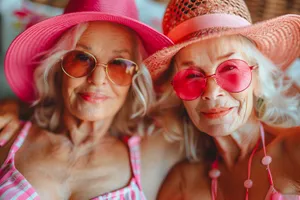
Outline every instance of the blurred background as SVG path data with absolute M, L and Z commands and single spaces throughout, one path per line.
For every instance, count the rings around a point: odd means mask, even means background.
M 3 69 L 3 58 L 8 47 L 11 42 L 21 31 L 35 23 L 49 17 L 61 14 L 68 1 L 69 0 L 0 0 L 0 99 L 7 97 L 14 97 L 13 93 L 6 82 Z M 300 14 L 300 0 L 245 0 L 248 6 L 254 23 L 263 20 L 275 17 L 282 14 L 293 13 Z M 139 10 L 140 20 L 148 24 L 161 32 L 161 20 L 163 16 L 165 8 L 170 0 L 136 0 L 137 6 Z M 300 88 L 300 58 L 288 69 L 288 73 L 296 82 Z

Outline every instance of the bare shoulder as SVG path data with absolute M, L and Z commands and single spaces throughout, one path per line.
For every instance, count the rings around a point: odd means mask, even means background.
M 187 161 L 184 161 L 175 166 L 170 172 L 165 181 L 163 185 L 159 194 L 159 200 L 172 199 L 180 200 L 189 199 L 196 199 L 202 197 L 199 199 L 208 199 L 210 197 L 209 190 L 209 181 L 207 178 L 207 168 L 204 164 L 200 163 L 191 163 Z M 201 198 L 207 196 L 208 198 Z M 194 194 L 191 196 L 189 195 Z
M 186 178 L 184 173 L 186 166 L 188 169 L 189 165 L 190 164 L 186 161 L 174 166 L 174 167 L 169 173 L 164 182 L 160 190 L 158 197 L 159 200 L 165 200 L 170 199 L 179 200 L 183 200 L 185 199 L 184 195 L 186 188 L 185 180 Z
M 55 134 L 42 128 L 37 125 L 33 123 L 32 123 L 28 131 L 28 136 L 27 134 L 26 141 L 28 141 L 30 143 L 38 143 L 40 144 L 45 142 L 49 142 L 51 139 L 52 134 L 54 137 L 55 135 Z
M 17 127 L 18 128 L 14 129 L 14 133 L 10 136 L 9 140 L 1 147 L 0 148 L 0 164 L 3 164 L 5 160 L 6 160 L 10 150 L 11 150 L 11 148 L 14 143 L 20 134 L 22 130 L 23 128 L 24 130 L 24 123 L 23 123 L 20 121 L 17 122 Z
M 279 146 L 283 148 L 282 150 L 292 156 L 294 155 L 297 157 L 294 157 L 300 159 L 300 153 L 299 155 L 300 149 L 300 127 L 284 128 L 276 127 L 264 126 L 265 130 L 269 133 L 276 137 L 276 145 L 274 146 Z M 298 152 L 298 156 L 297 154 Z
M 210 199 L 210 180 L 208 176 L 208 170 L 210 169 L 208 165 L 201 162 L 194 163 L 184 162 L 179 165 L 179 166 L 183 180 L 184 194 L 187 198 L 185 199 L 199 199 L 199 197 L 201 197 L 200 199 Z M 189 195 L 194 194 L 191 196 Z
M 278 153 L 277 149 L 278 150 L 280 150 L 281 154 L 284 158 L 289 160 L 292 164 L 294 166 L 300 167 L 300 127 L 284 128 L 275 127 L 265 126 L 265 130 L 269 133 L 275 136 L 277 138 L 273 141 L 275 142 L 272 149 L 276 152 Z
M 51 143 L 60 141 L 55 134 L 45 129 L 40 127 L 34 123 L 27 121 L 21 125 L 19 130 L 14 138 L 10 142 L 10 147 L 20 135 L 22 131 L 26 131 L 26 137 L 24 138 L 24 142 L 22 143 L 22 147 L 18 150 L 21 152 L 25 152 L 29 149 L 33 151 L 38 151 L 42 148 L 50 147 L 48 146 L 52 144 Z M 21 136 L 24 137 L 25 135 Z
M 282 137 L 283 147 L 287 154 L 287 155 L 293 163 L 295 165 L 299 167 L 300 167 L 300 127 L 293 127 L 295 128 L 286 129 L 283 136 Z

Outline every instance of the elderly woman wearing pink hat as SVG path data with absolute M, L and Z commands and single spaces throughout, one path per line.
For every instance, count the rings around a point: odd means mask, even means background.
M 182 131 L 186 140 L 185 145 L 188 161 L 178 165 L 171 172 L 162 188 L 158 199 L 169 200 L 186 199 L 190 200 L 207 199 L 219 200 L 224 199 L 237 200 L 242 199 L 263 200 L 300 200 L 300 132 L 299 128 L 300 122 L 300 93 L 293 91 L 291 80 L 285 78 L 283 70 L 300 54 L 300 15 L 287 15 L 252 25 L 251 18 L 243 0 L 171 0 L 167 8 L 163 21 L 164 32 L 175 44 L 156 53 L 148 58 L 145 62 L 160 92 L 161 104 L 161 114 L 169 110 L 173 111 L 177 121 L 168 118 L 168 123 L 160 123 L 171 127 L 183 123 Z M 169 99 L 178 98 L 177 102 L 173 100 L 173 106 Z
M 102 0 L 71 0 L 62 15 L 51 18 L 34 25 L 23 32 L 12 43 L 5 57 L 5 71 L 9 84 L 20 99 L 33 105 L 34 109 L 33 122 L 23 122 L 19 127 L 19 132 L 0 149 L 1 166 L 0 171 L 0 199 L 6 200 L 53 199 L 105 199 L 132 200 L 155 199 L 162 181 L 171 167 L 182 157 L 176 144 L 167 143 L 162 134 L 155 134 L 142 140 L 139 136 L 158 131 L 150 120 L 145 121 L 144 116 L 151 107 L 155 99 L 150 74 L 141 63 L 144 58 L 158 50 L 171 44 L 170 39 L 137 20 L 137 11 L 133 0 L 112 1 Z M 127 134 L 133 137 L 123 137 Z

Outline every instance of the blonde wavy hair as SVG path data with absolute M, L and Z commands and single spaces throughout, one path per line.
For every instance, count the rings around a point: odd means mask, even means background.
M 272 126 L 283 127 L 292 127 L 300 125 L 300 96 L 299 92 L 293 90 L 293 81 L 287 78 L 284 72 L 277 67 L 258 50 L 253 43 L 243 36 L 238 35 L 221 37 L 222 40 L 237 40 L 243 46 L 243 50 L 249 61 L 255 63 L 259 66 L 257 74 L 259 82 L 260 93 L 254 95 L 254 110 L 255 108 L 257 118 L 264 123 Z M 169 139 L 180 141 L 184 147 L 186 156 L 191 161 L 197 161 L 214 156 L 215 152 L 214 144 L 211 137 L 206 134 L 202 133 L 194 126 L 186 112 L 181 100 L 176 95 L 170 83 L 172 78 L 175 74 L 174 61 L 172 61 L 169 68 L 160 78 L 155 84 L 161 85 L 161 92 L 158 96 L 157 109 L 155 109 L 160 111 L 157 114 L 157 118 L 165 128 L 166 132 L 165 131 L 166 138 L 171 138 Z M 223 47 L 220 44 L 220 51 Z M 181 127 L 174 130 L 174 127 Z M 172 116 L 172 121 L 168 116 Z
M 67 52 L 74 49 L 79 39 L 88 26 L 88 23 L 82 23 L 68 30 L 61 38 L 52 49 L 37 56 L 43 56 L 44 58 L 38 65 L 34 73 L 35 82 L 38 99 L 33 103 L 34 109 L 34 120 L 41 127 L 54 131 L 58 128 L 62 118 L 63 104 L 60 88 L 62 74 L 59 63 L 62 56 Z M 136 47 L 135 52 L 136 52 L 135 61 L 140 67 L 140 71 L 133 78 L 131 87 L 128 93 L 126 101 L 115 117 L 110 130 L 112 134 L 118 134 L 123 133 L 132 134 L 138 130 L 142 130 L 138 128 L 138 124 L 141 124 L 143 118 L 155 101 L 155 94 L 153 90 L 151 77 L 147 69 L 141 64 L 143 59 L 146 55 L 146 52 L 140 40 L 137 35 L 135 35 L 136 39 L 134 46 Z M 139 134 L 144 135 L 143 130 Z

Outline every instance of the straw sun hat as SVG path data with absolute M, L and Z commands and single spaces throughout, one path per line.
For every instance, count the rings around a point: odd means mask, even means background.
M 300 15 L 286 15 L 253 24 L 252 23 L 248 8 L 243 0 L 171 0 L 166 10 L 163 21 L 163 26 L 164 34 L 168 36 L 175 44 L 175 45 L 162 49 L 145 60 L 145 62 L 154 80 L 158 79 L 163 72 L 167 69 L 173 56 L 181 49 L 189 45 L 206 39 L 218 37 L 226 35 L 233 35 L 238 34 L 244 36 L 253 42 L 259 50 L 275 64 L 282 69 L 286 69 L 300 54 Z

